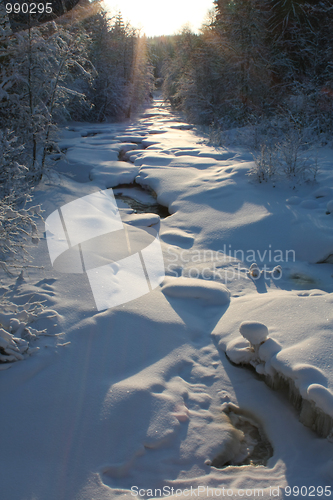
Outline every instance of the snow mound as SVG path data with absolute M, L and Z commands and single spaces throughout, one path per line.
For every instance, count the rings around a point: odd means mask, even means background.
M 271 338 L 268 338 L 268 328 L 263 323 L 252 321 L 245 321 L 240 326 L 239 330 L 243 338 L 238 337 L 229 342 L 226 349 L 227 356 L 234 364 L 249 364 L 253 366 L 259 374 L 271 374 L 270 360 L 281 350 L 281 346 L 278 342 Z
M 215 305 L 225 305 L 229 303 L 230 299 L 230 292 L 227 287 L 222 284 L 218 283 L 205 281 L 200 279 L 167 277 L 163 282 L 162 287 L 162 292 L 166 295 L 171 297 L 182 298 L 201 299 Z
M 259 344 L 260 344 L 266 340 L 268 336 L 268 328 L 263 323 L 252 321 L 244 321 L 240 326 L 239 330 L 242 336 L 250 342 L 253 346 Z
M 161 166 L 168 166 L 172 160 L 173 156 L 167 153 L 158 151 L 154 152 L 145 150 L 145 152 L 140 155 L 135 161 L 134 164 L 137 166 L 141 166 L 145 165 L 156 166 L 160 167 Z
M 301 198 L 297 196 L 293 196 L 289 198 L 286 201 L 287 204 L 290 205 L 296 205 L 300 204 L 301 200 Z
M 324 413 L 332 417 L 333 417 L 333 395 L 331 391 L 327 388 L 322 385 L 318 384 L 311 384 L 307 389 L 308 398 L 315 403 L 318 407 L 322 409 Z
M 331 213 L 333 212 L 333 200 L 331 200 L 328 202 L 326 207 L 328 212 Z
M 171 125 L 170 128 L 172 129 L 185 130 L 189 130 L 193 129 L 193 125 L 188 124 L 184 123 L 183 124 Z
M 141 144 L 142 140 L 143 142 L 143 135 L 135 135 L 127 134 L 125 135 L 121 135 L 117 137 L 117 138 L 119 142 L 130 143 Z
M 114 161 L 118 160 L 119 151 L 112 147 L 105 147 L 102 149 L 99 147 L 90 146 L 85 148 L 81 146 L 82 147 L 75 147 L 68 149 L 66 155 L 66 159 L 70 162 L 75 163 L 79 163 L 93 167 L 98 163 L 103 162 Z
M 309 199 L 305 199 L 307 200 L 303 200 L 300 204 L 300 207 L 310 209 L 314 209 L 319 208 L 319 205 L 317 201 Z
M 238 364 L 246 365 L 251 363 L 253 356 L 253 349 L 250 345 L 248 340 L 238 337 L 237 338 L 229 342 L 226 349 L 226 353 L 228 357 L 233 363 Z
M 331 187 L 323 186 L 319 188 L 313 193 L 313 196 L 316 198 L 320 198 L 331 197 L 333 194 L 333 190 Z
M 137 174 L 138 174 L 139 168 L 131 164 L 120 161 L 109 161 L 91 169 L 89 176 L 90 180 L 96 181 L 102 185 L 106 188 L 114 187 L 120 184 L 128 184 L 133 182 Z
M 124 213 L 122 216 L 122 221 L 133 226 L 143 226 L 147 227 L 158 224 L 160 221 L 160 216 L 154 213 L 140 214 L 132 213 L 128 214 Z

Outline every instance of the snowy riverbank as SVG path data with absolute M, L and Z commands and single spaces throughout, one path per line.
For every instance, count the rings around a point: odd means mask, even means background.
M 47 176 L 36 191 L 34 202 L 42 204 L 44 219 L 60 209 L 69 203 L 88 195 L 133 182 L 154 190 L 161 205 L 167 206 L 171 215 L 162 219 L 156 214 L 133 214 L 123 201 L 118 200 L 119 214 L 124 227 L 151 226 L 159 235 L 166 278 L 149 291 L 109 309 L 97 311 L 95 299 L 87 273 L 73 273 L 74 268 L 61 272 L 52 266 L 45 237 L 33 251 L 34 263 L 44 269 L 31 269 L 16 286 L 16 300 L 22 303 L 31 295 L 59 313 L 56 322 L 36 321 L 36 329 L 48 328 L 56 337 L 40 337 L 33 342 L 40 350 L 0 373 L 2 406 L 1 487 L 3 498 L 14 500 L 100 500 L 163 497 L 187 498 L 193 490 L 201 499 L 222 496 L 255 496 L 254 489 L 263 489 L 262 498 L 297 496 L 285 487 L 303 487 L 302 497 L 330 496 L 333 477 L 333 436 L 321 437 L 299 422 L 299 415 L 286 396 L 269 388 L 257 375 L 281 376 L 292 381 L 302 399 L 310 403 L 307 423 L 312 426 L 310 413 L 316 408 L 329 417 L 333 417 L 332 330 L 333 268 L 328 257 L 333 254 L 333 219 L 327 208 L 333 197 L 332 151 L 323 149 L 319 156 L 321 170 L 315 183 L 272 185 L 250 181 L 247 173 L 253 159 L 249 152 L 239 149 L 217 150 L 206 145 L 203 139 L 171 113 L 161 101 L 155 100 L 151 109 L 131 124 L 75 124 L 64 129 L 60 145 L 65 150 L 67 162 L 59 160 L 56 172 Z M 83 212 L 68 212 L 73 227 L 101 238 L 91 252 L 99 250 L 102 261 L 111 246 L 122 257 L 121 236 L 103 240 L 102 226 L 108 225 L 108 215 L 98 210 L 89 216 Z M 251 370 L 233 365 L 227 358 L 246 363 L 254 359 L 238 329 L 243 321 L 260 322 L 267 325 L 269 340 L 262 344 Z M 263 466 L 241 465 L 256 447 L 256 437 L 248 430 L 254 426 L 268 440 L 270 453 Z M 219 469 L 210 465 L 217 456 L 222 464 L 239 464 Z M 128 284 L 134 289 L 137 281 L 127 274 Z M 260 272 L 253 273 L 249 267 L 256 261 Z M 144 278 L 151 278 L 147 259 Z M 52 226 L 46 229 L 59 236 Z

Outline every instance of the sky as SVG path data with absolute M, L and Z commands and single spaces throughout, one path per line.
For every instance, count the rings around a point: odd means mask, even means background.
M 201 26 L 205 18 L 208 11 L 213 8 L 213 0 L 104 0 L 105 5 L 112 13 L 121 12 L 125 21 L 129 21 L 134 28 L 141 28 L 141 33 L 150 36 L 169 35 L 178 32 L 184 25 L 189 24 L 193 31 L 197 31 Z

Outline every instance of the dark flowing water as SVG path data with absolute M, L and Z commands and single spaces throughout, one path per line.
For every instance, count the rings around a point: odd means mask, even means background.
M 122 184 L 113 188 L 113 192 L 116 199 L 123 201 L 129 208 L 133 209 L 135 213 L 154 213 L 159 215 L 163 219 L 171 215 L 168 210 L 168 208 L 160 204 L 156 200 L 156 194 L 151 190 L 146 189 L 136 183 L 131 184 Z

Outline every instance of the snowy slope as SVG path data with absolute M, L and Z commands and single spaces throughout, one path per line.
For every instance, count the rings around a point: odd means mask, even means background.
M 153 107 L 133 123 L 112 125 L 75 124 L 64 129 L 60 146 L 66 150 L 67 162 L 59 160 L 56 172 L 46 178 L 36 191 L 34 203 L 41 203 L 45 218 L 68 203 L 110 187 L 135 181 L 154 190 L 160 203 L 169 207 L 171 216 L 160 220 L 156 214 L 140 216 L 118 203 L 123 224 L 151 226 L 159 232 L 166 277 L 157 288 L 114 308 L 97 311 L 87 273 L 61 272 L 52 266 L 45 237 L 33 251 L 34 262 L 44 269 L 32 269 L 16 287 L 17 302 L 32 293 L 58 314 L 54 322 L 40 325 L 59 335 L 35 340 L 39 350 L 1 373 L 2 428 L 1 459 L 1 490 L 3 498 L 14 500 L 100 500 L 161 497 L 188 498 L 192 488 L 193 497 L 243 496 L 252 497 L 255 487 L 263 490 L 262 498 L 288 497 L 287 485 L 304 487 L 302 497 L 320 496 L 322 486 L 328 495 L 333 481 L 333 444 L 300 423 L 295 409 L 284 396 L 268 387 L 254 372 L 231 364 L 224 352 L 248 355 L 248 344 L 238 331 L 243 320 L 264 322 L 273 341 L 260 348 L 266 363 L 261 372 L 278 373 L 294 382 L 302 396 L 333 417 L 332 326 L 332 263 L 316 264 L 333 254 L 333 219 L 326 208 L 333 197 L 329 150 L 321 152 L 323 169 L 316 184 L 270 186 L 250 182 L 247 173 L 252 160 L 250 153 L 241 149 L 217 150 L 206 145 L 201 138 L 157 99 Z M 210 464 L 216 457 L 234 463 L 252 447 L 250 437 L 235 428 L 227 412 L 239 406 L 242 418 L 254 419 L 266 434 L 274 453 L 265 466 L 233 465 L 220 470 Z M 101 256 L 120 247 L 120 234 L 112 241 L 101 238 L 96 245 Z M 102 213 L 86 222 L 88 232 L 107 217 Z M 264 272 L 256 279 L 248 272 L 254 260 Z M 78 213 L 71 222 L 79 225 L 83 215 Z M 270 273 L 279 264 L 283 273 Z

